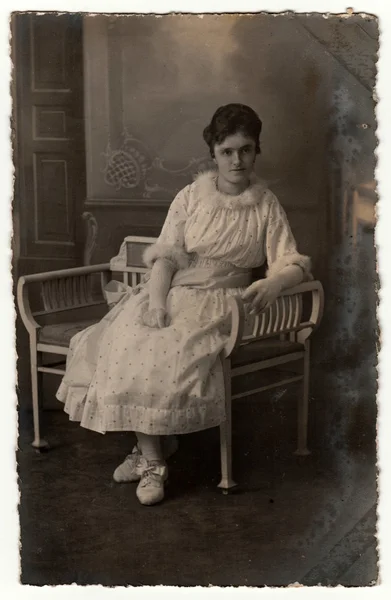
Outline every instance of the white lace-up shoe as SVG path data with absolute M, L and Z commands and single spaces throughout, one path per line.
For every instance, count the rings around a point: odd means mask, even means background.
M 127 483 L 139 481 L 144 471 L 148 465 L 147 460 L 142 455 L 137 445 L 133 449 L 131 454 L 127 455 L 125 459 L 114 471 L 113 476 L 114 481 L 118 483 Z M 163 455 L 165 459 L 169 459 L 177 450 L 179 445 L 177 436 L 167 436 L 162 439 L 162 443 Z
M 157 463 L 149 463 L 148 467 L 143 473 L 140 481 L 137 487 L 136 493 L 137 497 L 141 504 L 150 506 L 161 502 L 164 498 L 164 485 L 168 477 L 168 470 L 165 464 Z
M 117 483 L 132 482 L 139 481 L 144 471 L 148 465 L 147 460 L 142 455 L 137 446 L 135 446 L 131 454 L 127 455 L 125 459 L 115 470 L 113 474 L 113 478 Z

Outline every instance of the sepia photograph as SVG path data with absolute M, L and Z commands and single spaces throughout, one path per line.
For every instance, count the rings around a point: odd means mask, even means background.
M 349 11 L 344 15 L 314 13 L 120 14 L 14 12 L 10 20 L 10 49 L 12 61 L 12 147 L 14 170 L 12 265 L 16 339 L 18 444 L 16 449 L 20 529 L 20 584 L 31 586 L 236 586 L 255 587 L 320 586 L 369 587 L 379 584 L 377 529 L 377 371 L 379 335 L 376 313 L 379 287 L 376 246 L 377 61 L 379 50 L 379 24 L 377 16 Z

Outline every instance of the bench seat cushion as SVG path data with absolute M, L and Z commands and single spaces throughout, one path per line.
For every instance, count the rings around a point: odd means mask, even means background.
M 55 345 L 63 347 L 68 347 L 71 339 L 75 334 L 88 327 L 97 323 L 99 319 L 91 319 L 85 320 L 43 326 L 38 333 L 38 342 L 46 344 Z

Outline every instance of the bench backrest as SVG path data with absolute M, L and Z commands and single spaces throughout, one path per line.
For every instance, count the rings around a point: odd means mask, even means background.
M 75 312 L 89 316 L 102 316 L 107 309 L 107 304 L 103 291 L 104 287 L 112 278 L 121 279 L 127 285 L 134 287 L 140 283 L 144 274 L 148 271 L 143 262 L 143 253 L 149 245 L 155 243 L 157 238 L 138 236 L 128 236 L 124 240 L 117 256 L 113 257 L 109 263 L 29 275 L 20 278 L 18 285 L 18 303 L 23 321 L 28 329 L 51 322 L 57 322 L 57 313 L 62 313 L 61 320 L 72 321 Z M 271 307 L 260 316 L 252 319 L 252 332 L 242 340 L 247 340 L 289 334 L 296 337 L 300 331 L 312 329 L 319 323 L 323 308 L 323 290 L 320 282 L 310 282 L 283 293 Z M 237 327 L 241 328 L 242 324 L 237 323 Z M 304 301 L 307 294 L 308 302 Z

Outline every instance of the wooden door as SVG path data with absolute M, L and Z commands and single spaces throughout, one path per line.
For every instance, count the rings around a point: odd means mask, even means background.
M 15 183 L 13 209 L 14 234 L 13 239 L 13 271 L 14 289 L 19 275 L 77 266 L 82 263 L 84 232 L 82 216 L 85 195 L 85 171 L 83 87 L 82 17 L 77 15 L 31 14 L 15 14 L 11 20 L 13 72 L 13 132 Z M 29 345 L 27 333 L 18 317 L 16 323 L 16 346 L 18 357 L 18 395 L 21 408 L 30 408 Z M 54 378 L 44 378 L 45 398 L 51 400 L 54 408 L 58 403 L 53 400 L 58 381 Z
M 14 71 L 14 147 L 15 181 L 14 219 L 15 225 L 14 256 L 14 275 L 56 269 L 80 264 L 82 259 L 83 227 L 81 215 L 85 198 L 85 170 L 82 54 L 82 19 L 79 15 L 29 14 L 13 15 L 12 28 L 12 40 Z

